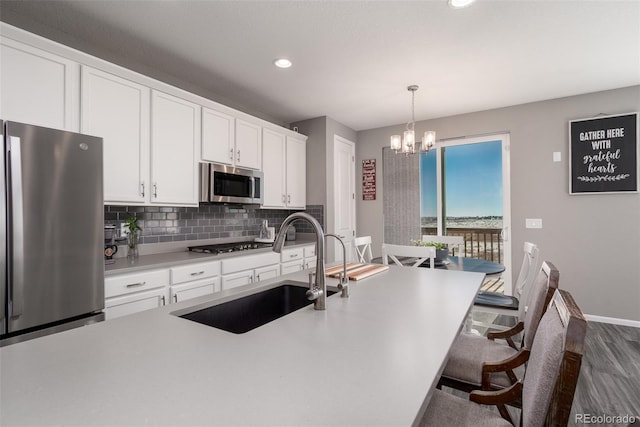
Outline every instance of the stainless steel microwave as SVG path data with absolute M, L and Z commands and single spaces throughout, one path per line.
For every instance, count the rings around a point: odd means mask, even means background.
M 208 163 L 200 163 L 200 202 L 217 203 L 259 204 L 263 204 L 263 173 L 258 171 Z

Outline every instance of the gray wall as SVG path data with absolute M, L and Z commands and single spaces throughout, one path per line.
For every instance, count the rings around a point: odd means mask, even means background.
M 568 192 L 568 120 L 592 117 L 601 113 L 616 114 L 640 111 L 640 86 L 625 88 L 431 120 L 416 123 L 416 135 L 428 129 L 436 130 L 440 139 L 505 132 L 510 132 L 512 244 L 512 264 L 516 275 L 522 260 L 522 248 L 525 240 L 539 244 L 542 259 L 552 261 L 560 270 L 560 286 L 570 291 L 586 314 L 640 321 L 640 194 L 610 194 L 570 196 Z M 362 201 L 361 188 L 357 184 L 357 235 L 372 235 L 375 251 L 379 256 L 383 235 L 383 209 L 381 193 L 384 184 L 379 178 L 377 201 Z M 377 176 L 381 178 L 382 148 L 389 144 L 389 135 L 402 132 L 403 125 L 360 131 L 356 148 L 356 174 L 361 177 L 361 159 L 377 159 Z M 525 229 L 525 218 L 543 218 L 543 229 Z M 554 163 L 551 156 L 554 151 L 562 152 L 562 162 Z

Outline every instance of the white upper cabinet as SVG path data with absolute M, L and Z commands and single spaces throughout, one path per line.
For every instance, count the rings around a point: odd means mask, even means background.
M 287 136 L 286 141 L 286 173 L 287 205 L 288 208 L 306 208 L 306 140 Z
M 239 167 L 254 169 L 261 169 L 261 162 L 262 158 L 261 154 L 262 144 L 262 130 L 261 126 L 238 118 L 235 120 L 236 126 L 235 134 L 236 138 L 235 145 L 235 165 Z
M 202 151 L 201 156 L 203 161 L 207 161 L 231 165 L 234 165 L 235 153 L 235 120 L 233 116 L 207 108 L 202 108 Z
M 202 145 L 201 156 L 202 160 L 244 168 L 253 169 L 261 169 L 261 146 L 262 130 L 261 126 L 232 116 L 222 112 L 207 108 L 202 109 Z
M 196 147 L 200 142 L 201 117 L 200 107 L 195 104 L 168 94 L 153 90 L 152 94 L 151 123 L 151 174 L 150 203 L 181 205 L 198 205 L 198 192 Z
M 264 180 L 264 195 L 263 208 L 277 208 L 304 209 L 306 205 L 306 141 L 288 136 L 271 129 L 263 128 L 263 148 L 262 153 Z
M 79 111 L 77 101 L 79 85 L 78 64 L 48 52 L 2 37 L 0 41 L 0 115 L 3 119 L 77 132 Z
M 286 206 L 286 194 L 285 161 L 286 146 L 284 135 L 267 128 L 263 128 L 263 140 L 262 159 L 264 179 L 264 190 L 263 207 L 281 208 Z
M 104 168 L 104 203 L 123 204 L 131 203 L 138 204 L 144 203 L 149 191 L 149 142 L 150 120 L 150 89 L 146 87 L 90 67 L 83 66 L 81 73 L 81 119 L 80 132 L 103 138 Z

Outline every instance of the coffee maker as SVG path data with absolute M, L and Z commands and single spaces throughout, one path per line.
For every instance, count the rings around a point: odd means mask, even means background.
M 116 239 L 116 225 L 109 224 L 104 226 L 104 260 L 105 264 L 110 264 L 115 263 L 113 256 L 117 252 L 118 248 L 115 243 Z

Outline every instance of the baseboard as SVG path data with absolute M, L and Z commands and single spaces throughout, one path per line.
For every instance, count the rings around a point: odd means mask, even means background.
M 631 320 L 627 319 L 616 318 L 584 314 L 586 320 L 596 322 L 612 324 L 640 328 L 640 321 Z

